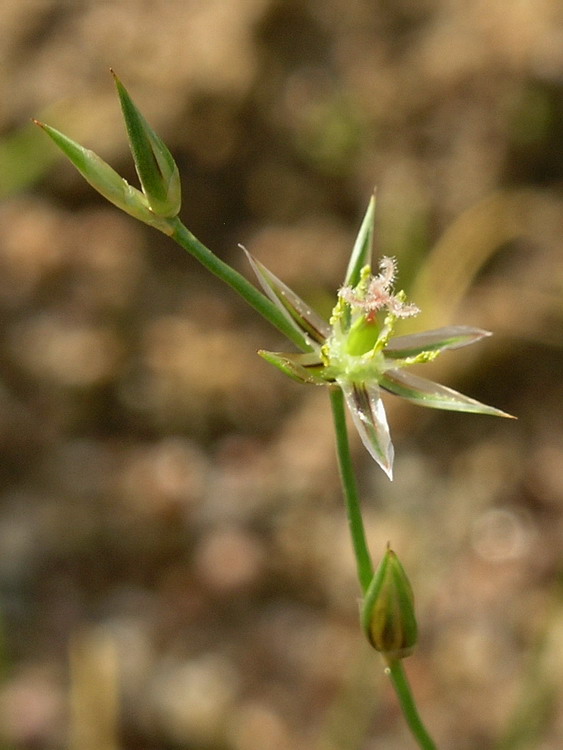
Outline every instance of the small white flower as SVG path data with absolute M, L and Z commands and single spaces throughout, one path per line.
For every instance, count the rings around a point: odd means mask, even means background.
M 391 480 L 394 452 L 381 394 L 382 389 L 423 406 L 454 411 L 461 411 L 509 417 L 505 412 L 483 404 L 451 389 L 407 372 L 404 368 L 412 364 L 431 361 L 444 350 L 458 348 L 475 342 L 491 334 L 481 329 L 459 326 L 448 327 L 406 336 L 392 337 L 396 319 L 415 316 L 420 310 L 414 303 L 407 303 L 404 291 L 395 292 L 393 288 L 397 270 L 395 258 L 385 257 L 380 260 L 378 275 L 372 274 L 370 264 L 374 204 L 372 199 L 361 227 L 347 271 L 345 283 L 339 290 L 337 302 L 328 324 L 278 278 L 247 253 L 251 264 L 266 294 L 305 337 L 312 351 L 304 354 L 280 353 L 261 351 L 262 356 L 289 376 L 303 383 L 337 386 L 342 389 L 355 425 L 366 448 Z

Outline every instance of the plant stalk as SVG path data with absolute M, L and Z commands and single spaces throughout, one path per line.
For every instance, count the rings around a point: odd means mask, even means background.
M 348 520 L 359 580 L 364 596 L 374 574 L 373 564 L 368 550 L 355 475 L 352 463 L 346 421 L 344 398 L 341 388 L 333 387 L 330 391 L 332 410 L 337 442 L 338 461 Z M 387 667 L 404 716 L 413 736 L 421 750 L 438 750 L 423 724 L 417 709 L 401 660 L 395 659 Z
M 437 750 L 437 746 L 428 733 L 421 719 L 401 660 L 396 659 L 389 662 L 387 670 L 398 698 L 403 714 L 412 734 L 421 750 Z
M 338 460 L 340 475 L 353 547 L 357 567 L 358 579 L 364 595 L 366 593 L 374 573 L 373 565 L 367 544 L 355 475 L 352 463 L 346 420 L 344 398 L 341 388 L 334 386 L 330 390 L 331 405 L 336 436 Z
M 196 259 L 213 274 L 230 286 L 252 307 L 262 316 L 304 352 L 311 352 L 312 348 L 304 337 L 276 305 L 257 288 L 243 276 L 213 253 L 204 245 L 176 218 L 169 222 L 173 228 L 172 239 Z

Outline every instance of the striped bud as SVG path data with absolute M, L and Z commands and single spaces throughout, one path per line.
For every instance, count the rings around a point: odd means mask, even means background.
M 395 552 L 388 547 L 383 558 L 375 572 L 367 591 L 361 612 L 362 625 L 368 639 L 374 648 L 382 653 L 389 662 L 409 656 L 417 640 L 417 626 L 414 608 L 414 600 L 412 588 L 404 570 Z

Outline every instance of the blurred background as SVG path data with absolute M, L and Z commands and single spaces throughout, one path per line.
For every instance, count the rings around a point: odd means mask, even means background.
M 414 582 L 421 633 L 419 647 L 406 664 L 423 716 L 442 750 L 555 750 L 563 745 L 563 408 L 563 155 L 563 5 L 549 0 L 123 0 L 119 2 L 3 0 L 0 6 L 0 745 L 5 749 L 146 750 L 396 750 L 413 747 L 378 656 L 369 652 L 358 627 L 358 589 L 338 480 L 327 392 L 290 382 L 256 355 L 257 348 L 285 349 L 283 339 L 168 239 L 105 204 L 28 120 L 38 116 L 100 154 L 132 182 L 136 181 L 109 67 L 115 68 L 136 102 L 178 159 L 184 187 L 183 221 L 204 243 L 250 278 L 239 242 L 322 312 L 329 313 L 371 191 L 378 190 L 376 253 L 398 257 L 402 285 L 424 313 L 401 332 L 456 323 L 493 329 L 495 337 L 426 366 L 423 374 L 518 416 L 518 422 L 428 410 L 387 400 L 397 459 L 391 484 L 352 436 L 371 549 L 377 560 L 390 540 Z

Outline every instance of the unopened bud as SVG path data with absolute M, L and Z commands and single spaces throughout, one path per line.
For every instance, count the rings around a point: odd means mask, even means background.
M 383 653 L 388 661 L 404 658 L 411 653 L 417 639 L 417 626 L 414 608 L 414 598 L 412 588 L 404 570 L 396 554 L 388 547 L 383 558 L 375 572 L 367 591 L 361 614 L 362 625 L 369 641 L 375 649 Z

